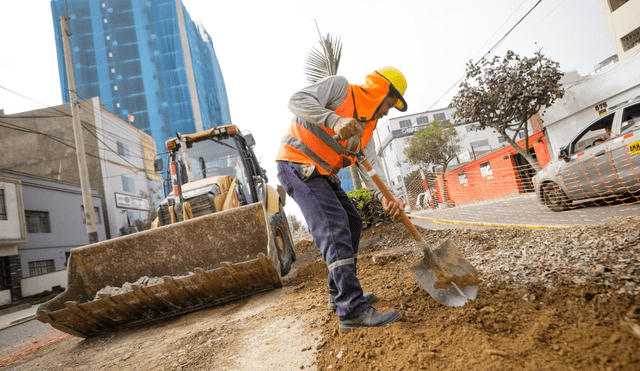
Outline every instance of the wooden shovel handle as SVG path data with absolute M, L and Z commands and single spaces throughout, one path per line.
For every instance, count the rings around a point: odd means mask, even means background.
M 357 160 L 365 169 L 387 201 L 395 200 L 395 197 L 392 195 L 371 164 L 364 155 L 361 150 L 357 153 L 346 150 L 348 153 L 356 156 Z M 402 208 L 401 211 L 401 221 L 415 240 L 426 246 L 426 243 L 415 227 L 410 221 Z M 339 134 L 333 136 L 334 140 L 338 141 L 342 139 Z
M 396 199 L 390 192 L 385 185 L 373 167 L 367 159 L 362 160 L 364 161 L 359 161 L 371 177 L 374 182 L 387 201 L 392 201 Z M 401 221 L 416 241 L 420 242 L 424 241 L 422 237 L 406 215 L 403 209 L 400 210 L 401 216 Z

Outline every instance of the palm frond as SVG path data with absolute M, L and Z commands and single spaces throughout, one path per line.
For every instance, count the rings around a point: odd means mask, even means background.
M 314 47 L 312 49 L 309 53 L 306 59 L 304 68 L 307 80 L 312 84 L 328 76 L 332 76 L 337 74 L 338 68 L 340 61 L 342 49 L 342 45 L 339 37 L 333 37 L 328 32 L 326 37 L 322 37 L 318 27 L 319 42 L 322 49 L 321 51 Z

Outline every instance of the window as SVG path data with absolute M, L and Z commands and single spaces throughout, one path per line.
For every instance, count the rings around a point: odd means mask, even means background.
M 421 116 L 416 119 L 416 123 L 419 125 L 421 124 L 425 124 L 429 123 L 429 120 L 427 116 Z
M 7 220 L 7 211 L 6 206 L 4 193 L 4 189 L 0 189 L 0 220 Z
M 29 267 L 29 272 L 30 276 L 35 276 L 53 272 L 55 271 L 54 264 L 54 260 L 53 259 L 49 260 L 46 260 L 30 262 L 28 263 Z
M 630 32 L 626 35 L 621 38 L 621 41 L 623 48 L 624 51 L 627 51 L 640 44 L 640 27 L 639 27 L 634 30 Z
M 400 127 L 401 128 L 410 127 L 411 125 L 411 121 L 410 119 L 408 120 L 403 120 L 399 121 Z
M 130 153 L 128 145 L 123 143 L 119 141 L 117 141 L 117 149 L 118 155 L 119 155 L 126 158 L 130 158 Z
M 135 188 L 134 179 L 125 176 L 121 176 L 122 181 L 123 191 L 133 193 L 135 193 Z
M 602 143 L 610 138 L 614 115 L 613 113 L 612 113 L 597 121 L 585 129 L 570 145 L 569 154 L 578 153 L 592 147 Z
M 27 228 L 27 233 L 51 233 L 50 221 L 48 212 L 38 211 L 25 211 L 25 216 Z
M 101 220 L 100 216 L 99 207 L 94 207 L 94 210 L 96 222 L 97 224 L 101 224 Z M 86 219 L 84 213 L 84 205 L 81 205 L 81 209 L 83 224 L 86 224 Z
M 444 121 L 446 120 L 446 116 L 444 112 L 440 113 L 438 113 L 433 115 L 435 121 Z
M 10 285 L 11 281 L 10 274 L 11 274 L 9 258 L 7 257 L 0 257 L 0 290 L 5 290 L 10 289 Z
M 518 135 L 518 139 L 523 139 L 525 138 L 525 134 L 522 130 Z
M 470 146 L 473 148 L 477 148 L 484 147 L 489 145 L 488 139 L 484 139 L 486 140 L 482 140 L 471 142 L 470 141 Z
M 621 6 L 630 0 L 609 0 L 611 11 L 612 12 L 616 10 Z
M 506 142 L 506 139 L 501 135 L 499 135 L 498 138 L 498 142 L 501 143 Z
M 623 120 L 620 131 L 621 133 L 633 127 L 638 127 L 640 124 L 640 104 L 639 104 L 625 108 L 622 116 Z

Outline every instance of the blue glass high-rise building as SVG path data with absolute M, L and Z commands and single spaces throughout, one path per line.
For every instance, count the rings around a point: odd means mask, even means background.
M 64 103 L 69 102 L 67 78 L 59 17 L 68 15 L 71 33 L 70 42 L 76 86 L 79 100 L 100 96 L 106 109 L 155 138 L 158 151 L 163 151 L 164 141 L 174 136 L 176 132 L 191 133 L 222 125 L 231 124 L 226 88 L 211 38 L 202 26 L 192 21 L 181 0 L 66 0 L 51 0 L 57 51 L 59 72 Z

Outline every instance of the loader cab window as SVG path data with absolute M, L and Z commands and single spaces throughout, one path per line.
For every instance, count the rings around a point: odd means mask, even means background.
M 254 202 L 255 198 L 251 190 L 250 183 L 251 179 L 238 149 L 238 144 L 232 137 L 225 139 L 218 139 L 214 140 L 206 139 L 191 143 L 188 149 L 188 155 L 195 181 L 214 176 L 228 175 L 234 178 L 238 178 L 248 202 Z M 176 161 L 183 162 L 182 154 L 180 150 L 176 154 Z M 183 182 L 187 182 L 186 169 L 183 178 Z

